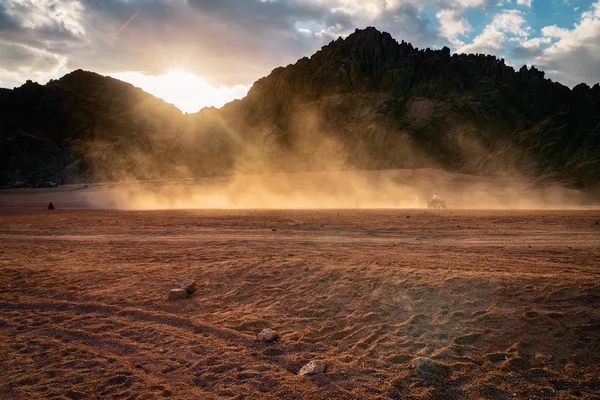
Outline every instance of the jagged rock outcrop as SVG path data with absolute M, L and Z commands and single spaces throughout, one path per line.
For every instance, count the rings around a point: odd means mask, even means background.
M 244 117 L 236 119 L 244 123 L 237 130 L 252 133 L 259 141 L 271 144 L 264 149 L 281 170 L 290 165 L 322 166 L 324 159 L 313 156 L 326 148 L 325 153 L 336 155 L 335 163 L 368 169 L 419 167 L 430 166 L 470 173 L 515 175 L 532 179 L 542 177 L 577 186 L 597 184 L 600 180 L 600 86 L 579 85 L 573 90 L 544 78 L 544 73 L 534 67 L 515 70 L 496 57 L 474 54 L 450 54 L 449 48 L 419 50 L 404 42 L 398 43 L 389 34 L 369 28 L 330 43 L 310 58 L 303 58 L 293 65 L 276 69 L 268 76 L 257 81 L 245 99 L 226 106 L 224 111 Z M 291 158 L 301 158 L 294 164 L 286 163 Z
M 600 185 L 600 86 L 579 85 L 572 89 L 544 78 L 544 72 L 526 66 L 517 71 L 496 57 L 476 54 L 451 54 L 449 48 L 419 50 L 371 27 L 332 42 L 310 57 L 288 66 L 277 68 L 268 76 L 257 81 L 245 98 L 228 104 L 221 109 L 205 109 L 196 114 L 182 115 L 177 109 L 125 83 L 80 70 L 43 86 L 29 82 L 16 90 L 0 90 L 0 185 L 19 180 L 32 184 L 49 181 L 64 182 L 77 177 L 88 180 L 155 179 L 246 172 L 270 172 L 360 168 L 373 169 L 432 167 L 461 172 L 494 175 L 513 175 L 532 180 L 559 182 L 573 187 Z

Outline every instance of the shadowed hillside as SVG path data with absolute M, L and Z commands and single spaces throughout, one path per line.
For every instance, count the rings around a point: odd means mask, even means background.
M 287 168 L 290 152 L 306 168 L 323 163 L 323 158 L 313 156 L 326 147 L 328 154 L 336 154 L 341 162 L 363 169 L 408 168 L 433 166 L 460 172 L 550 179 L 577 186 L 597 184 L 600 180 L 600 86 L 577 85 L 573 90 L 544 78 L 544 73 L 532 67 L 516 71 L 494 56 L 451 54 L 448 48 L 436 51 L 416 49 L 406 42 L 398 43 L 389 34 L 368 28 L 331 43 L 310 58 L 303 58 L 293 65 L 275 70 L 267 77 L 256 82 L 246 98 L 226 106 L 224 112 L 242 116 L 237 131 L 250 132 L 256 141 L 270 144 L 261 149 L 277 161 L 278 168 Z
M 30 82 L 17 89 L 0 91 L 0 185 L 13 185 L 18 181 L 35 186 L 51 180 L 61 183 L 77 180 L 161 179 L 225 174 L 353 169 L 380 169 L 433 167 L 455 172 L 514 177 L 578 187 L 597 186 L 600 182 L 600 86 L 579 85 L 572 89 L 544 78 L 544 73 L 532 67 L 516 71 L 495 56 L 450 54 L 449 49 L 421 50 L 370 27 L 328 44 L 310 58 L 300 59 L 296 64 L 280 68 L 255 83 L 246 98 L 230 103 L 221 109 L 205 109 L 194 115 L 182 115 L 177 109 L 128 84 L 80 70 L 42 86 Z
M 201 135 L 196 133 L 191 124 L 192 119 L 183 115 L 177 108 L 127 83 L 93 73 L 78 70 L 43 86 L 29 81 L 18 89 L 0 91 L 0 184 L 22 182 L 27 185 L 39 186 L 48 181 L 67 183 L 82 181 L 106 181 L 126 179 L 161 179 L 213 173 L 210 168 L 201 169 L 203 162 L 220 172 L 228 168 L 220 163 L 226 159 L 202 160 L 202 152 L 207 143 Z M 218 148 L 218 152 L 225 154 L 230 150 Z

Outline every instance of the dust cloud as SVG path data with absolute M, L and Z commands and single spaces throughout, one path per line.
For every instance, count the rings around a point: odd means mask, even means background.
M 593 204 L 595 199 L 590 194 L 555 186 L 536 188 L 511 167 L 516 165 L 512 153 L 524 158 L 511 149 L 498 158 L 476 138 L 476 133 L 466 126 L 455 133 L 456 150 L 473 163 L 467 165 L 468 172 L 480 171 L 489 177 L 445 172 L 435 159 L 428 157 L 410 140 L 410 136 L 397 132 L 396 128 L 384 127 L 357 141 L 327 127 L 328 116 L 317 108 L 304 105 L 289 111 L 285 131 L 278 127 L 258 125 L 249 128 L 210 112 L 183 131 L 148 135 L 144 141 L 121 141 L 117 147 L 97 140 L 88 144 L 87 153 L 92 161 L 98 182 L 115 182 L 96 186 L 96 195 L 90 197 L 91 207 L 130 210 L 181 209 L 342 209 L 425 208 L 434 191 L 446 198 L 448 207 L 455 209 L 530 209 L 574 207 Z M 377 156 L 388 143 L 382 140 L 374 149 L 367 143 L 377 143 L 383 137 L 394 137 L 394 143 L 402 142 L 400 154 L 395 150 L 390 159 L 401 160 L 400 169 L 385 169 Z M 358 131 L 369 132 L 369 127 L 357 127 Z M 432 166 L 439 169 L 421 167 Z
M 390 208 L 425 208 L 434 191 L 446 198 L 449 209 L 555 209 L 594 205 L 592 197 L 579 191 L 555 187 L 540 189 L 521 182 L 445 172 L 431 169 L 414 169 L 409 170 L 316 172 L 266 175 L 256 175 L 171 181 L 134 182 L 95 186 L 96 196 L 90 196 L 92 207 L 128 210 L 191 209 L 367 209 Z

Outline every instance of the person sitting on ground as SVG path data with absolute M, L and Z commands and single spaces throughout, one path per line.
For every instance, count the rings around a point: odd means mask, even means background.
M 48 204 L 48 208 L 49 210 L 53 210 L 54 208 L 54 206 L 52 202 L 49 202 Z

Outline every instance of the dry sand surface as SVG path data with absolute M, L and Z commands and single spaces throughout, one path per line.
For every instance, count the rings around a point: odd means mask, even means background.
M 53 196 L 57 210 L 43 211 L 48 193 L 0 195 L 0 399 L 68 398 L 289 399 L 461 399 L 600 398 L 600 230 L 598 209 L 545 211 L 425 210 L 203 210 L 129 211 L 84 209 L 80 192 Z M 189 277 L 196 278 L 199 290 L 186 300 L 167 301 L 167 292 Z M 297 371 L 315 358 L 326 361 L 325 374 L 298 377 Z M 259 343 L 254 339 L 263 328 L 274 328 L 282 338 L 277 343 Z

